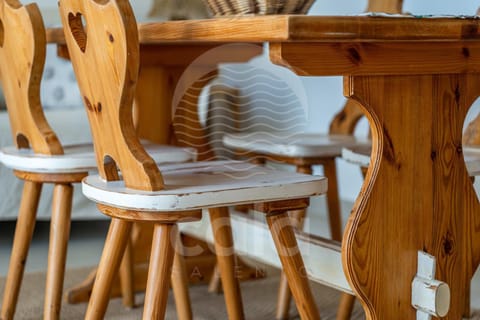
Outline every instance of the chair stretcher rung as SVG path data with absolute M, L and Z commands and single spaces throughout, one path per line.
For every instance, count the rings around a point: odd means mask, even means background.
M 347 293 L 354 294 L 349 285 L 343 272 L 341 261 L 341 246 L 339 242 L 334 241 L 311 235 L 301 232 L 297 232 L 297 240 L 309 278 L 314 281 Z M 235 252 L 269 265 L 276 267 L 281 268 L 281 264 L 267 225 L 250 217 L 243 215 L 235 214 L 231 214 L 231 222 L 234 238 Z M 213 235 L 207 214 L 206 213 L 200 222 L 180 224 L 180 230 L 184 233 L 211 243 L 213 242 Z

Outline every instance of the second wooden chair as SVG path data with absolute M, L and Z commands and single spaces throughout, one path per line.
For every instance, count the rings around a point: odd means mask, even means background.
M 88 176 L 83 183 L 84 194 L 98 204 L 100 211 L 113 217 L 86 315 L 87 319 L 102 319 L 107 306 L 111 284 L 120 262 L 133 221 L 150 221 L 155 224 L 143 319 L 162 319 L 165 313 L 168 283 L 174 257 L 177 237 L 176 223 L 201 219 L 202 208 L 209 208 L 215 236 L 215 245 L 230 319 L 244 319 L 238 283 L 235 278 L 231 235 L 227 206 L 246 203 L 257 203 L 256 208 L 266 214 L 279 255 L 302 316 L 306 319 L 319 319 L 306 276 L 296 272 L 304 268 L 302 258 L 296 247 L 295 235 L 287 214 L 288 210 L 304 209 L 308 204 L 308 197 L 326 192 L 326 179 L 322 177 L 276 171 L 240 162 L 204 162 L 158 168 L 139 143 L 132 121 L 132 106 L 139 65 L 139 44 L 137 28 L 132 10 L 127 0 L 94 1 L 60 0 L 60 9 L 66 40 L 88 114 L 93 135 L 100 176 Z M 88 27 L 83 24 L 83 18 Z

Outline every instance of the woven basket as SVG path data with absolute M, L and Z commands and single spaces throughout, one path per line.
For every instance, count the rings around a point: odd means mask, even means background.
M 306 14 L 315 0 L 203 0 L 207 5 L 215 16 L 235 15 L 256 14 L 264 15 L 273 14 Z

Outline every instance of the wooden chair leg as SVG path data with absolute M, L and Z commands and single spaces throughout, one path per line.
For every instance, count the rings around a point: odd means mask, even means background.
M 172 232 L 179 232 L 174 230 L 177 228 L 175 224 L 155 224 L 153 237 L 148 276 L 143 317 L 144 320 L 164 319 L 169 289 L 169 285 L 172 271 L 172 267 L 174 258 L 176 237 L 172 236 Z
M 65 266 L 67 254 L 68 241 L 70 236 L 71 216 L 71 212 L 73 192 L 73 186 L 70 184 L 56 184 L 54 187 L 52 205 L 52 211 L 50 227 L 50 235 L 48 257 L 44 311 L 44 319 L 56 320 L 60 318 L 60 314 L 64 279 Z
M 228 208 L 224 207 L 222 208 L 217 208 L 209 209 L 210 216 L 215 242 L 215 248 L 217 259 L 217 265 L 220 272 L 224 295 L 229 319 L 236 320 L 244 319 L 243 305 L 242 300 L 239 283 L 235 271 L 235 259 L 233 243 L 233 238 Z
M 277 301 L 276 318 L 278 320 L 284 320 L 289 318 L 289 314 L 291 302 L 291 293 L 289 288 L 287 279 L 282 271 L 279 285 Z M 289 214 L 292 224 L 296 228 L 302 228 L 303 224 L 306 214 L 306 210 L 302 209 L 298 210 L 290 211 Z M 296 169 L 297 173 L 309 174 L 310 176 L 313 172 L 311 165 L 298 165 Z
M 351 314 L 352 314 L 355 301 L 355 296 L 344 293 L 341 297 L 336 319 L 339 320 L 348 320 L 351 318 Z
M 331 236 L 333 240 L 342 241 L 342 226 L 340 209 L 340 205 L 337 182 L 337 178 L 335 158 L 327 159 L 323 164 L 325 177 L 328 179 L 328 186 L 327 197 L 329 220 L 330 226 Z
M 124 254 L 120 265 L 119 274 L 121 288 L 122 298 L 122 302 L 125 307 L 129 309 L 135 307 L 135 301 L 134 278 L 134 267 L 131 238 L 128 238 Z
M 3 299 L 1 314 L 0 319 L 7 320 L 13 319 L 15 311 L 28 253 L 35 225 L 37 209 L 41 192 L 42 184 L 30 181 L 25 181 L 24 184 L 21 202 L 16 226 L 8 272 L 5 285 Z
M 97 271 L 95 282 L 92 291 L 87 310 L 85 319 L 90 320 L 98 320 L 103 319 L 109 302 L 111 286 L 114 279 L 117 274 L 131 231 L 132 226 L 132 222 L 113 218 L 110 225 L 102 255 Z
M 296 240 L 294 230 L 287 213 L 273 215 L 267 215 L 267 220 L 272 236 L 274 242 L 282 264 L 283 270 L 288 280 L 289 286 L 297 306 L 301 319 L 315 320 L 320 318 L 319 312 L 316 306 L 310 287 L 308 278 L 305 272 L 305 267 Z
M 173 292 L 174 295 L 177 313 L 177 319 L 182 320 L 191 320 L 192 316 L 191 303 L 188 289 L 189 285 L 187 272 L 185 260 L 183 254 L 183 248 L 178 230 L 176 228 L 176 249 L 174 257 L 173 264 L 171 280 Z
M 283 271 L 282 272 L 280 278 L 277 301 L 276 314 L 276 320 L 284 320 L 289 319 L 289 314 L 291 302 L 292 295 L 288 285 L 288 281 Z
M 219 265 L 216 265 L 213 271 L 211 278 L 209 282 L 208 291 L 210 293 L 214 293 L 218 294 L 221 293 L 221 281 L 220 272 L 218 266 Z

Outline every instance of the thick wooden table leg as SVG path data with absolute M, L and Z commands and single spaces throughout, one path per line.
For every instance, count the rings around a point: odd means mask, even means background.
M 287 213 L 273 215 L 268 215 L 267 220 L 270 230 L 286 276 L 300 315 L 302 319 L 308 319 L 310 320 L 321 319 L 309 285 L 309 282 L 301 255 L 298 248 L 293 227 L 290 222 L 289 217 Z
M 29 181 L 24 181 L 23 191 L 14 238 L 8 273 L 6 280 L 3 296 L 2 309 L 0 319 L 7 320 L 13 319 L 15 311 L 28 253 L 35 225 L 37 208 L 42 187 L 41 183 Z
M 209 209 L 209 211 L 215 242 L 215 250 L 217 258 L 217 266 L 220 272 L 221 278 L 229 319 L 244 319 L 243 304 L 238 280 L 236 276 L 236 270 L 234 250 L 233 237 L 230 222 L 230 216 L 227 207 L 217 208 Z
M 171 235 L 175 232 L 176 225 L 172 224 L 155 224 L 154 233 L 152 242 L 152 246 L 145 299 L 143 318 L 145 320 L 164 319 L 169 289 L 170 280 L 175 251 L 176 236 Z
M 372 128 L 372 163 L 348 224 L 342 250 L 344 269 L 351 285 L 362 303 L 368 319 L 415 319 L 415 310 L 411 305 L 412 280 L 417 272 L 417 250 L 425 251 L 437 258 L 436 278 L 447 283 L 451 291 L 450 311 L 444 319 L 461 319 L 468 310 L 470 281 L 480 261 L 480 206 L 466 170 L 462 149 L 462 128 L 467 111 L 480 92 L 480 76 L 473 74 L 447 75 L 387 76 L 355 76 L 345 78 L 345 95 L 354 98 L 364 106 Z
M 85 319 L 90 320 L 98 320 L 103 319 L 108 305 L 112 283 L 117 273 L 129 238 L 132 225 L 132 222 L 120 220 L 115 218 L 113 218 L 110 225 L 102 255 L 97 271 L 97 274 L 88 306 Z
M 44 306 L 44 319 L 59 319 L 60 315 L 63 287 L 66 258 L 67 258 L 67 250 L 70 233 L 71 219 L 71 212 L 73 192 L 73 186 L 70 184 L 56 184 L 54 187 L 52 205 L 52 211 L 50 227 L 50 234 L 47 271 L 45 299 Z

